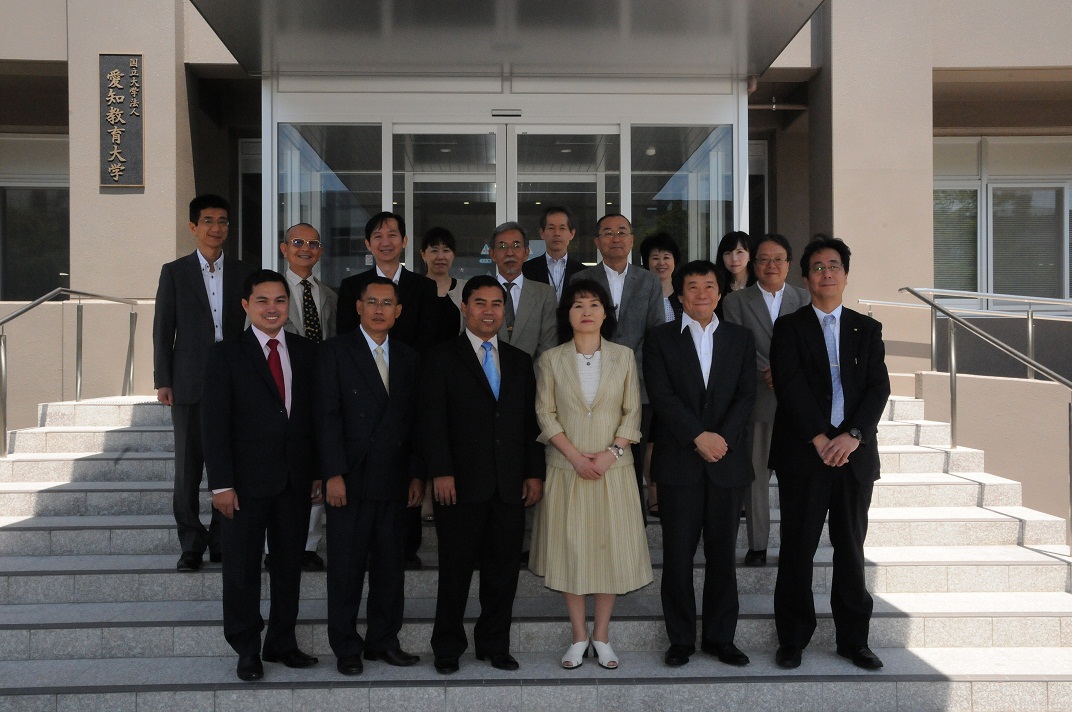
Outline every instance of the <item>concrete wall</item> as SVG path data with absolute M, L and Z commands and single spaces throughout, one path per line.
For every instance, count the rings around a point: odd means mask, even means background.
M 1072 11 L 1067 0 L 1020 0 L 1016 3 L 1005 0 L 930 0 L 916 18 L 922 26 L 930 16 L 933 35 L 942 41 L 934 43 L 930 54 L 934 68 L 1047 67 L 1072 65 L 1072 44 L 1069 40 L 1069 29 L 1072 24 Z M 903 3 L 907 13 L 910 3 Z
M 1059 384 L 1021 379 L 958 375 L 958 445 L 985 450 L 985 472 L 1023 482 L 1023 505 L 1056 516 L 1069 519 L 1069 390 Z M 916 375 L 917 397 L 925 399 L 925 418 L 949 422 L 949 379 L 947 373 L 924 372 Z
M 75 302 L 47 302 L 3 327 L 7 343 L 8 371 L 8 429 L 31 427 L 37 424 L 38 403 L 73 399 L 75 394 L 76 313 Z M 83 398 L 113 396 L 121 393 L 129 330 L 130 306 L 88 300 L 84 309 L 83 354 Z M 151 301 L 135 307 L 138 317 L 136 332 L 134 393 L 154 394 L 152 378 L 152 329 L 153 305 Z M 0 304 L 0 316 L 7 315 L 25 304 L 6 302 Z
M 67 61 L 67 0 L 36 0 L 29 2 L 22 0 L 0 0 L 0 59 L 23 61 Z

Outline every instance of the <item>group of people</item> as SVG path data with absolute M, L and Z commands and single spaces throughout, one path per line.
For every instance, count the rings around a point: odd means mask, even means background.
M 175 511 L 183 571 L 199 570 L 205 551 L 223 566 L 224 635 L 238 655 L 237 676 L 244 681 L 263 678 L 263 661 L 308 668 L 319 660 L 299 649 L 295 635 L 301 572 L 325 567 L 318 554 L 320 507 L 326 509 L 327 635 L 340 674 L 357 675 L 367 660 L 408 667 L 420 659 L 400 647 L 406 568 L 420 568 L 421 503 L 430 496 L 438 544 L 438 590 L 431 646 L 437 672 L 453 674 L 469 644 L 463 623 L 472 577 L 479 570 L 479 614 L 473 633 L 475 657 L 501 670 L 517 670 L 509 639 L 520 567 L 525 565 L 563 596 L 572 635 L 560 664 L 577 669 L 590 654 L 607 670 L 619 667 L 609 628 L 616 597 L 652 583 L 644 500 L 664 533 L 661 597 L 668 641 L 665 664 L 681 667 L 695 654 L 699 618 L 701 650 L 732 666 L 750 662 L 734 642 L 738 613 L 736 543 L 742 505 L 748 519 L 747 565 L 765 565 L 770 518 L 768 492 L 772 468 L 779 480 L 782 514 L 775 607 L 779 666 L 796 668 L 817 624 L 811 589 L 813 559 L 827 514 L 835 564 L 831 596 L 839 653 L 867 670 L 883 665 L 866 643 L 872 604 L 863 579 L 863 544 L 873 481 L 878 478 L 877 425 L 890 390 L 879 323 L 842 306 L 851 253 L 843 241 L 819 234 L 805 249 L 800 264 L 807 291 L 786 284 L 793 249 L 783 236 L 731 234 L 719 245 L 717 261 L 681 262 L 675 240 L 662 233 L 640 246 L 646 270 L 630 263 L 634 229 L 626 216 L 612 213 L 597 221 L 594 240 L 602 261 L 588 268 L 567 253 L 577 229 L 567 207 L 548 207 L 538 225 L 547 253 L 531 260 L 527 231 L 515 221 L 496 226 L 488 248 L 496 272 L 462 281 L 449 275 L 457 243 L 446 228 L 430 229 L 420 246 L 428 278 L 400 264 L 408 240 L 404 217 L 384 211 L 367 221 L 364 240 L 376 266 L 342 281 L 337 295 L 311 273 L 325 246 L 311 224 L 290 226 L 280 246 L 286 270 L 254 270 L 222 255 L 230 211 L 225 199 L 205 194 L 189 204 L 196 251 L 162 267 L 154 325 L 155 377 L 159 400 L 171 406 L 176 439 Z M 259 609 L 261 561 L 266 550 L 272 602 L 266 629 Z M 695 554 L 702 537 L 705 562 L 702 615 L 698 616 L 693 583 Z M 197 510 L 203 462 L 212 494 L 213 518 L 206 529 Z M 367 572 L 364 637 L 356 624 Z M 592 629 L 585 613 L 588 595 L 594 598 Z

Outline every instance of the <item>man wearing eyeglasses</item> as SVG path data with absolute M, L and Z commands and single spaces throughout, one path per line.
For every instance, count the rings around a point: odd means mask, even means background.
M 288 283 L 291 296 L 288 317 L 284 330 L 304 336 L 318 344 L 334 336 L 337 304 L 337 295 L 312 273 L 323 253 L 323 244 L 316 229 L 308 223 L 298 223 L 288 229 L 280 246 L 280 251 L 287 266 L 284 275 Z M 323 536 L 321 521 L 324 509 L 322 492 L 313 499 L 302 567 L 306 571 L 322 571 L 326 566 L 316 550 Z
M 557 325 L 555 312 L 557 304 L 557 298 L 553 288 L 523 275 L 522 268 L 529 256 L 528 237 L 521 225 L 515 222 L 506 222 L 496 227 L 493 232 L 489 253 L 496 267 L 496 278 L 507 293 L 504 322 L 499 332 L 499 339 L 525 351 L 535 360 L 546 350 L 557 345 Z
M 769 358 L 771 338 L 775 321 L 781 316 L 795 312 L 809 302 L 809 294 L 803 289 L 786 283 L 792 252 L 788 239 L 778 234 L 769 234 L 759 239 L 752 252 L 757 282 L 752 286 L 729 293 L 722 304 L 725 321 L 744 326 L 752 331 L 756 347 L 757 379 L 757 398 L 751 417 L 748 446 L 755 476 L 744 498 L 748 538 L 748 550 L 744 559 L 745 566 L 765 566 L 770 524 L 769 494 L 771 471 L 768 465 L 772 426 L 777 402 L 773 388 Z
M 158 400 L 171 407 L 175 442 L 175 466 L 173 507 L 182 553 L 175 568 L 180 571 L 196 571 L 201 567 L 204 551 L 208 547 L 212 562 L 221 561 L 219 511 L 213 510 L 209 529 L 200 522 L 199 496 L 204 467 L 200 405 L 205 364 L 211 344 L 242 334 L 246 315 L 241 304 L 243 282 L 255 270 L 237 259 L 224 257 L 223 250 L 229 228 L 229 203 L 221 196 L 206 194 L 192 199 L 189 208 L 189 228 L 196 241 L 194 253 L 163 265 L 159 279 L 153 328 L 154 360 L 154 379 Z
M 642 401 L 641 441 L 632 446 L 638 487 L 644 505 L 643 468 L 652 415 L 651 407 L 644 384 L 643 353 L 646 330 L 665 322 L 661 283 L 654 273 L 630 264 L 630 256 L 634 241 L 633 229 L 628 218 L 620 214 L 607 214 L 597 222 L 595 244 L 602 258 L 602 263 L 585 269 L 574 275 L 573 279 L 593 279 L 608 290 L 615 307 L 618 324 L 613 342 L 632 348 L 635 355 Z
M 833 555 L 833 576 L 830 591 L 837 653 L 867 671 L 882 668 L 882 662 L 867 646 L 873 601 L 865 586 L 863 548 L 874 481 L 880 478 L 877 427 L 890 392 L 880 323 L 842 305 L 849 269 L 850 250 L 843 241 L 819 234 L 805 248 L 800 264 L 812 303 L 775 321 L 770 350 L 770 362 L 777 402 L 769 465 L 778 473 L 781 516 L 781 543 L 774 606 L 779 645 L 775 662 L 784 669 L 797 667 L 817 625 L 812 590 L 813 561 L 827 515 Z

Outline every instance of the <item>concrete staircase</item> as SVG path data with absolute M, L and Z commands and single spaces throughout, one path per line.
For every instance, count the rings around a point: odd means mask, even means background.
M 437 574 L 435 529 L 425 528 L 424 570 L 407 573 L 407 616 L 402 646 L 424 657 L 417 667 L 402 670 L 371 662 L 357 679 L 337 675 L 325 635 L 325 575 L 305 573 L 298 636 L 302 648 L 321 657 L 318 667 L 299 671 L 269 664 L 260 683 L 240 683 L 234 675 L 235 658 L 222 636 L 219 566 L 208 564 L 198 573 L 175 573 L 178 550 L 170 509 L 172 469 L 170 419 L 165 407 L 142 397 L 41 405 L 40 427 L 12 433 L 8 457 L 0 467 L 0 710 L 246 710 L 395 710 L 717 710 L 1072 710 L 1072 594 L 1063 520 L 1021 507 L 1019 483 L 984 473 L 982 451 L 950 448 L 948 425 L 923 420 L 922 401 L 894 397 L 880 426 L 883 478 L 876 486 L 868 538 L 868 579 L 877 601 L 870 642 L 887 666 L 877 674 L 861 671 L 835 655 L 827 592 L 832 552 L 825 541 L 815 562 L 819 629 L 798 670 L 776 668 L 772 597 L 776 567 L 738 568 L 742 607 L 736 643 L 753 658 L 748 668 L 730 668 L 699 652 L 684 668 L 669 669 L 661 661 L 666 642 L 659 601 L 661 538 L 658 524 L 649 527 L 656 583 L 618 600 L 611 638 L 623 661 L 617 672 L 590 663 L 570 672 L 557 665 L 570 637 L 562 599 L 529 573 L 522 571 L 512 640 L 522 671 L 506 674 L 465 655 L 460 673 L 444 678 L 432 669 L 429 643 Z M 776 562 L 780 519 L 774 487 L 770 559 Z

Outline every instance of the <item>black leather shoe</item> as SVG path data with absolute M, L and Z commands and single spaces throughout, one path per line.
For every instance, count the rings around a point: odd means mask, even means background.
M 492 653 L 488 654 L 477 654 L 476 658 L 482 661 L 487 660 L 494 668 L 507 671 L 514 671 L 519 669 L 519 663 L 513 656 L 508 653 Z
M 767 561 L 767 554 L 766 550 L 754 550 L 748 549 L 744 558 L 744 564 L 747 566 L 754 566 L 756 567 L 765 566 Z
M 353 676 L 363 673 L 363 664 L 360 655 L 348 655 L 337 658 L 337 668 L 338 672 L 344 675 Z
M 839 646 L 837 649 L 837 654 L 843 657 L 850 659 L 854 665 L 860 668 L 870 670 L 877 670 L 883 667 L 882 661 L 866 646 L 858 648 L 854 648 Z
M 750 663 L 748 656 L 739 649 L 731 642 L 727 643 L 706 643 L 702 644 L 701 648 L 704 652 L 714 656 L 723 663 L 736 666 L 744 666 Z
M 317 658 L 302 652 L 298 647 L 290 650 L 279 653 L 265 649 L 262 652 L 262 659 L 266 662 L 277 663 L 281 663 L 290 668 L 305 668 L 313 666 L 319 662 Z
M 176 571 L 198 571 L 202 565 L 202 555 L 191 552 L 184 552 L 180 557 L 176 566 Z
M 217 551 L 215 552 L 210 552 L 209 559 L 210 563 L 221 563 L 223 559 L 222 552 Z
M 420 657 L 409 653 L 399 648 L 393 650 L 379 651 L 364 650 L 363 656 L 365 660 L 370 661 L 381 660 L 391 665 L 401 667 L 407 667 L 419 662 Z
M 304 572 L 317 572 L 325 570 L 325 564 L 322 558 L 314 551 L 305 551 L 303 555 L 301 567 Z
M 783 668 L 790 669 L 799 667 L 801 663 L 802 651 L 794 647 L 785 645 L 780 645 L 776 652 L 775 660 L 777 665 Z
M 679 667 L 688 664 L 694 649 L 684 645 L 671 645 L 664 656 L 664 662 L 671 667 Z
M 423 564 L 418 555 L 414 554 L 412 555 L 407 555 L 404 561 L 404 570 L 422 570 Z
M 441 674 L 452 674 L 458 672 L 459 668 L 458 658 L 452 657 L 436 657 L 434 661 L 434 666 L 437 672 Z
M 523 551 L 519 558 L 519 564 L 521 569 L 524 569 L 528 567 L 530 559 L 530 551 Z
M 247 656 L 240 656 L 237 665 L 237 675 L 240 680 L 247 681 L 255 681 L 263 678 L 263 666 L 259 655 L 255 654 Z

